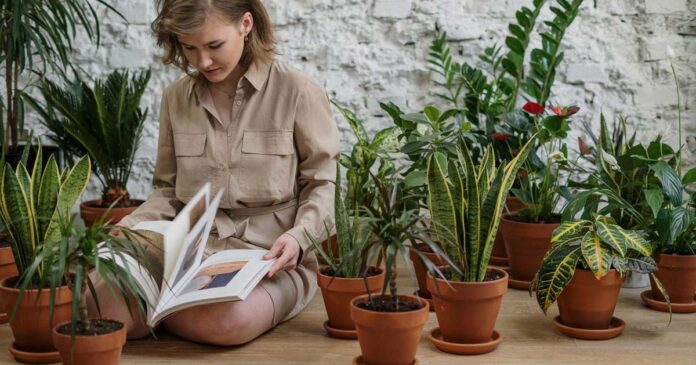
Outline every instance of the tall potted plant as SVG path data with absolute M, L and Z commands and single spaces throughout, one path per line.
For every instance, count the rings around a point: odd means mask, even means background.
M 381 292 L 384 280 L 384 273 L 381 268 L 369 265 L 362 253 L 368 246 L 372 236 L 365 219 L 359 215 L 357 211 L 349 212 L 346 203 L 341 193 L 340 164 L 337 168 L 335 196 L 335 222 L 336 252 L 332 246 L 324 247 L 318 239 L 311 234 L 306 233 L 309 240 L 327 265 L 319 270 L 317 276 L 328 317 L 324 327 L 328 334 L 335 337 L 349 339 L 357 339 L 357 334 L 350 316 L 350 302 L 355 297 L 368 292 L 374 293 Z M 328 222 L 325 226 L 327 237 L 331 235 L 331 227 Z
M 358 363 L 394 365 L 411 364 L 415 361 L 415 356 L 423 327 L 428 317 L 429 310 L 427 302 L 417 297 L 398 294 L 396 282 L 396 259 L 399 254 L 408 265 L 408 245 L 416 241 L 427 242 L 433 251 L 442 255 L 442 251 L 430 240 L 428 232 L 418 224 L 421 219 L 418 205 L 412 190 L 406 187 L 398 170 L 393 170 L 381 177 L 371 175 L 376 191 L 371 205 L 362 206 L 369 215 L 368 223 L 375 237 L 361 254 L 369 261 L 374 257 L 380 256 L 385 264 L 385 281 L 381 293 L 374 295 L 370 293 L 354 298 L 351 303 L 351 316 L 356 328 L 362 354 L 355 359 Z
M 46 78 L 42 84 L 41 89 L 45 105 L 30 97 L 25 98 L 39 112 L 42 124 L 52 132 L 50 138 L 65 151 L 70 160 L 87 153 L 94 163 L 96 174 L 102 186 L 102 200 L 84 202 L 80 205 L 82 218 L 88 226 L 108 210 L 110 223 L 116 223 L 126 215 L 131 213 L 143 201 L 130 198 L 127 186 L 148 110 L 140 108 L 140 100 L 150 79 L 150 71 L 131 74 L 127 71 L 115 70 L 105 79 L 95 81 L 93 88 L 79 78 L 74 81 L 66 80 L 64 88 Z
M 493 147 L 488 146 L 479 166 L 475 165 L 465 144 L 459 149 L 457 160 L 449 160 L 443 155 L 435 155 L 428 162 L 427 172 L 428 180 L 428 203 L 433 223 L 439 241 L 456 270 L 444 270 L 446 280 L 428 276 L 428 289 L 432 293 L 439 326 L 430 332 L 430 341 L 443 351 L 461 354 L 477 354 L 493 351 L 503 338 L 493 330 L 504 294 L 507 290 L 508 274 L 501 269 L 488 267 L 490 258 L 507 195 L 514 182 L 518 171 L 530 153 L 532 138 L 508 164 L 496 167 Z
M 22 162 L 14 169 L 7 163 L 3 170 L 0 185 L 1 202 L 0 207 L 0 218 L 6 227 L 10 237 L 14 258 L 19 274 L 25 276 L 32 266 L 37 273 L 24 282 L 26 290 L 20 296 L 18 277 L 5 278 L 0 285 L 0 293 L 9 304 L 10 324 L 15 340 L 9 351 L 20 361 L 56 362 L 60 359 L 52 344 L 51 326 L 53 322 L 67 321 L 70 317 L 72 293 L 49 268 L 54 257 L 41 255 L 40 252 L 59 248 L 61 236 L 59 220 L 60 215 L 66 215 L 87 186 L 90 173 L 90 162 L 88 156 L 78 160 L 73 167 L 62 172 L 58 168 L 55 159 L 51 156 L 45 169 L 39 163 L 35 164 L 30 175 Z M 41 158 L 42 150 L 40 145 L 36 155 Z M 52 290 L 39 290 L 50 285 Z M 49 302 L 54 305 L 49 309 Z
M 21 95 L 35 83 L 29 77 L 31 73 L 44 73 L 47 69 L 60 73 L 71 66 L 69 56 L 73 48 L 74 37 L 78 28 L 82 28 L 90 41 L 95 41 L 99 46 L 100 34 L 100 25 L 96 10 L 93 2 L 82 0 L 47 1 L 32 0 L 0 2 L 0 22 L 3 30 L 0 34 L 0 65 L 4 70 L 4 101 L 0 100 L 0 109 L 6 117 L 0 128 L 0 138 L 4 151 L 9 153 L 8 159 L 13 165 L 17 163 L 20 152 L 17 148 L 24 124 L 24 106 Z M 100 4 L 122 17 L 106 0 L 96 0 Z M 27 85 L 21 85 L 20 80 L 26 77 L 30 80 Z
M 535 277 L 532 290 L 541 309 L 546 313 L 549 308 L 557 299 L 560 315 L 554 319 L 554 326 L 562 333 L 576 338 L 598 340 L 608 339 L 618 336 L 625 327 L 625 322 L 613 316 L 624 276 L 628 271 L 648 273 L 653 273 L 656 269 L 655 261 L 650 257 L 652 250 L 650 244 L 635 231 L 622 229 L 611 217 L 599 215 L 592 220 L 578 220 L 564 223 L 555 230 L 552 240 L 553 245 L 544 258 L 541 267 Z

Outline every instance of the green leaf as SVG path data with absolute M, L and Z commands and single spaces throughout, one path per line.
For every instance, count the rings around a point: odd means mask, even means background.
M 594 275 L 598 280 L 605 276 L 608 273 L 611 262 L 611 258 L 606 249 L 602 246 L 600 237 L 590 230 L 585 235 L 582 240 L 581 248 L 584 260 L 592 271 Z
M 462 258 L 457 250 L 459 241 L 455 208 L 455 202 L 447 180 L 445 175 L 446 167 L 441 165 L 437 156 L 440 153 L 432 155 L 428 162 L 427 168 L 428 186 L 428 205 L 431 213 L 432 225 L 438 239 L 450 258 L 455 262 L 461 262 Z
M 512 37 L 507 37 L 505 41 L 506 45 L 510 48 L 509 49 L 521 55 L 525 53 L 524 45 L 521 42 L 518 38 Z
M 690 210 L 684 207 L 677 207 L 673 209 L 671 214 L 670 229 L 671 236 L 673 240 L 676 240 L 690 229 L 692 224 L 694 220 L 694 213 Z
M 548 252 L 537 275 L 536 282 L 536 296 L 537 302 L 544 313 L 547 313 L 549 307 L 556 301 L 558 297 L 571 280 L 579 260 L 582 254 L 580 245 L 561 245 L 553 248 Z
M 649 166 L 655 173 L 656 177 L 660 180 L 664 193 L 671 201 L 674 206 L 680 206 L 682 203 L 682 187 L 680 179 L 672 167 L 663 161 L 659 161 Z
M 440 114 L 441 113 L 439 109 L 433 106 L 426 106 L 424 109 L 424 113 L 428 119 L 429 121 L 434 122 L 438 121 Z
M 696 168 L 692 168 L 683 176 L 682 181 L 682 185 L 686 186 L 695 182 L 696 182 Z
M 653 218 L 657 218 L 658 213 L 664 201 L 664 197 L 662 191 L 658 189 L 649 189 L 644 191 L 646 199 L 647 204 L 651 209 L 653 213 Z
M 620 228 L 614 224 L 612 224 L 599 220 L 595 222 L 596 227 L 596 231 L 602 240 L 612 248 L 617 251 L 618 255 L 625 258 L 628 250 L 628 246 L 625 236 Z

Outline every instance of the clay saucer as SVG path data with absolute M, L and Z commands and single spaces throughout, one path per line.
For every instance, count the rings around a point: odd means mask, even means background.
M 414 291 L 413 295 L 418 297 L 421 299 L 425 300 L 429 305 L 429 310 L 430 312 L 434 312 L 434 307 L 431 295 L 430 296 L 429 292 L 427 296 L 423 295 L 423 293 L 419 290 L 415 290 L 417 291 Z
M 61 358 L 58 351 L 50 352 L 28 352 L 22 351 L 14 347 L 16 346 L 12 343 L 9 348 L 9 351 L 15 359 L 19 361 L 19 362 L 35 364 L 40 364 L 57 363 L 61 362 Z
M 669 312 L 669 308 L 668 304 L 664 301 L 657 300 L 653 298 L 652 292 L 651 288 L 641 293 L 641 298 L 646 305 L 650 308 L 659 311 L 665 312 Z M 673 313 L 692 313 L 696 312 L 696 295 L 694 296 L 695 301 L 691 303 L 671 303 L 671 309 Z
M 563 324 L 560 321 L 560 316 L 556 316 L 553 320 L 554 325 L 558 331 L 570 337 L 587 340 L 607 340 L 616 337 L 622 333 L 625 328 L 625 321 L 613 316 L 608 329 L 588 329 L 571 327 Z
M 490 256 L 489 264 L 492 265 L 496 266 L 503 267 L 509 266 L 509 259 L 506 257 Z
M 323 323 L 324 328 L 329 335 L 336 338 L 345 339 L 357 339 L 357 330 L 344 330 L 335 328 L 330 326 L 329 322 L 328 320 Z
M 360 355 L 353 358 L 352 363 L 354 365 L 364 365 L 365 363 L 362 355 Z M 413 365 L 419 365 L 419 363 L 418 359 L 414 359 Z
M 514 279 L 510 276 L 508 280 L 508 287 L 510 288 L 522 290 L 529 290 L 531 285 L 531 281 L 520 280 Z
M 438 326 L 430 331 L 428 337 L 431 343 L 437 348 L 442 351 L 454 354 L 465 355 L 476 355 L 490 352 L 496 349 L 502 340 L 500 333 L 494 330 L 491 340 L 489 342 L 472 344 L 466 343 L 457 343 L 445 341 L 442 337 Z

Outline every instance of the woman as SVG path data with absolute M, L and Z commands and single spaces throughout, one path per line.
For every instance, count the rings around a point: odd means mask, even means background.
M 328 99 L 322 87 L 300 72 L 273 58 L 275 42 L 268 15 L 259 0 L 158 0 L 159 15 L 152 25 L 158 44 L 165 49 L 164 62 L 178 66 L 189 74 L 165 88 L 161 106 L 158 151 L 153 181 L 154 191 L 144 204 L 119 224 L 129 228 L 142 220 L 172 220 L 179 210 L 205 182 L 211 181 L 214 191 L 224 188 L 224 195 L 207 248 L 214 251 L 229 248 L 264 248 L 270 250 L 265 259 L 278 258 L 268 275 L 244 301 L 199 306 L 178 312 L 163 322 L 168 330 L 181 337 L 198 342 L 221 345 L 234 345 L 248 342 L 280 323 L 295 316 L 308 304 L 316 291 L 315 276 L 316 260 L 304 232 L 322 237 L 323 221 L 332 218 L 335 170 L 339 141 L 338 131 L 332 119 Z M 129 339 L 144 336 L 149 332 L 139 319 L 132 320 L 125 304 L 110 297 L 107 306 L 102 304 L 102 316 L 121 320 L 129 326 Z

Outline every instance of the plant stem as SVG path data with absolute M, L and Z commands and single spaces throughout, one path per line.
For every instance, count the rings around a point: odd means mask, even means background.
M 85 290 L 88 286 L 88 276 L 85 276 L 78 288 L 82 294 L 80 298 L 79 311 L 79 318 L 78 320 L 81 326 L 84 333 L 90 333 L 92 329 L 91 328 L 91 323 L 89 319 L 87 300 Z
M 671 58 L 669 60 L 672 71 L 676 89 L 677 96 L 678 118 L 678 146 L 679 152 L 677 156 L 677 168 L 678 176 L 680 177 L 682 176 L 681 171 L 681 159 L 682 137 L 682 126 L 681 107 L 681 103 L 680 88 L 679 83 L 673 61 Z

